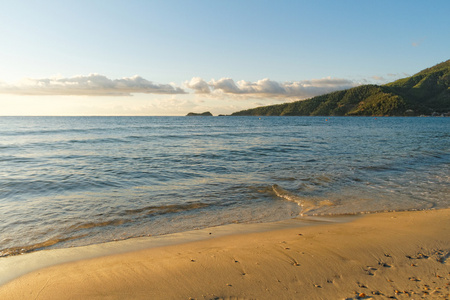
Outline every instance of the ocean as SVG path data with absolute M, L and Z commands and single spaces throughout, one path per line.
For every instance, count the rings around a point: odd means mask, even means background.
M 0 256 L 9 256 L 45 249 L 71 247 L 151 235 L 159 235 L 233 223 L 269 222 L 304 216 L 327 216 L 406 210 L 450 208 L 450 118 L 342 117 L 0 117 Z

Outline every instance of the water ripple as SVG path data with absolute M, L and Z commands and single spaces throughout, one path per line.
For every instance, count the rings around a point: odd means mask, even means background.
M 281 220 L 303 214 L 345 214 L 397 210 L 408 210 L 450 207 L 450 118 L 328 118 L 327 123 L 321 117 L 220 118 L 147 117 L 0 117 L 0 249 L 3 256 L 49 248 L 75 246 L 145 235 L 162 234 L 236 222 L 257 222 Z

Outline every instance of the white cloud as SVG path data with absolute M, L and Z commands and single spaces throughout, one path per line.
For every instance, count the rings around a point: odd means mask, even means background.
M 139 76 L 127 77 L 119 79 L 110 79 L 103 75 L 97 74 L 68 77 L 56 77 L 37 79 L 28 78 L 14 84 L 0 83 L 0 94 L 27 95 L 36 95 L 89 96 L 129 96 L 133 94 L 189 94 L 186 90 L 173 84 L 156 84 Z M 350 80 L 330 77 L 326 78 L 300 81 L 280 82 L 266 78 L 254 82 L 242 80 L 237 82 L 230 78 L 213 79 L 208 82 L 199 77 L 194 77 L 189 81 L 184 82 L 184 86 L 197 94 L 205 94 L 217 99 L 230 97 L 240 99 L 257 99 L 274 100 L 281 99 L 285 101 L 301 100 L 339 90 L 355 87 L 360 84 Z
M 197 93 L 202 94 L 206 94 L 210 93 L 210 89 L 208 83 L 207 83 L 202 79 L 199 77 L 193 77 L 189 82 L 185 82 L 186 87 L 187 87 L 194 90 L 196 94 Z
M 127 77 L 119 79 L 110 79 L 105 76 L 97 74 L 90 74 L 86 76 L 82 75 L 69 78 L 63 78 L 59 77 L 38 79 L 26 79 L 16 84 L 0 84 L 0 93 L 6 94 L 29 95 L 76 95 L 99 96 L 129 96 L 134 93 L 161 94 L 185 94 L 186 92 L 181 88 L 168 84 L 156 84 L 139 76 Z
M 230 78 L 222 78 L 218 80 L 213 79 L 208 82 L 198 77 L 196 77 L 185 83 L 186 87 L 193 89 L 195 93 L 204 94 L 230 95 L 260 98 L 291 98 L 304 99 L 338 90 L 354 87 L 360 84 L 347 79 L 331 78 L 315 79 L 302 81 L 282 82 L 274 81 L 266 78 L 255 82 L 244 81 L 244 80 L 236 82 Z
M 208 84 L 215 90 L 220 90 L 224 93 L 236 94 L 240 94 L 249 93 L 242 88 L 239 88 L 235 83 L 233 79 L 229 78 L 223 78 L 216 81 L 213 78 Z

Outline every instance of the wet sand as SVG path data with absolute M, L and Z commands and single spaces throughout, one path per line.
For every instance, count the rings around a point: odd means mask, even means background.
M 304 222 L 292 221 L 285 223 L 240 225 L 251 229 L 231 234 L 219 227 L 196 231 L 195 238 L 188 233 L 176 235 L 180 238 L 146 249 L 147 244 L 140 239 L 126 241 L 127 247 L 112 243 L 109 247 L 119 249 L 116 254 L 104 256 L 93 246 L 69 249 L 45 251 L 21 256 L 45 260 L 60 264 L 36 270 L 0 286 L 0 299 L 243 299 L 388 299 L 450 298 L 450 209 L 428 211 L 384 213 L 363 216 L 347 223 L 328 222 L 306 227 Z M 76 261 L 64 263 L 57 256 L 65 251 Z M 95 257 L 89 259 L 77 260 L 84 257 Z M 82 253 L 79 258 L 75 253 Z

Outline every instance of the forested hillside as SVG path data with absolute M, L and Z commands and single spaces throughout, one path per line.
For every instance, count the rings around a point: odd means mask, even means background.
M 435 66 L 424 70 L 414 75 L 382 86 L 374 85 L 364 85 L 315 97 L 311 99 L 276 105 L 267 106 L 235 112 L 232 116 L 247 116 L 251 115 L 258 116 L 403 116 L 440 114 L 450 112 L 450 59 Z

